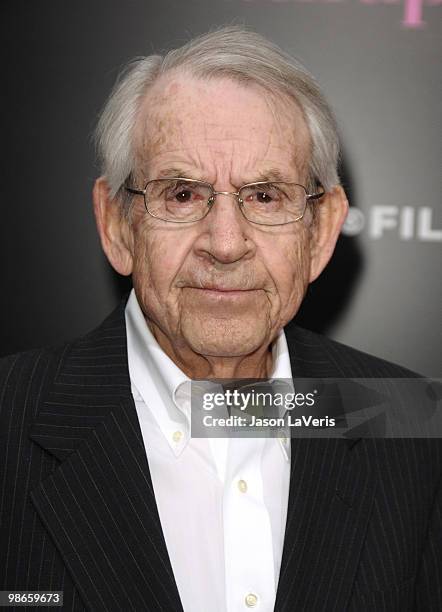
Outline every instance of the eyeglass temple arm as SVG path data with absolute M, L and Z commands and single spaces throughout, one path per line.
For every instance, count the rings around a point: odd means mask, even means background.
M 127 192 L 139 195 L 145 195 L 146 191 L 145 189 L 141 190 L 132 188 L 125 185 L 124 188 Z
M 320 199 L 321 197 L 325 195 L 325 192 L 323 191 L 316 194 L 308 194 L 307 197 L 307 201 Z

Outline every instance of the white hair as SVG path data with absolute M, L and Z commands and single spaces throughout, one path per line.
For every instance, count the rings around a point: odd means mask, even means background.
M 220 77 L 226 77 L 244 84 L 255 84 L 268 91 L 274 96 L 294 100 L 303 113 L 310 135 L 311 152 L 308 169 L 309 189 L 319 184 L 327 191 L 339 183 L 337 168 L 339 157 L 339 143 L 335 121 L 331 110 L 313 76 L 296 60 L 261 35 L 236 26 L 228 26 L 208 33 L 191 40 L 183 46 L 168 52 L 165 56 L 153 55 L 136 59 L 129 64 L 120 76 L 100 116 L 95 136 L 102 173 L 108 181 L 111 197 L 115 197 L 130 175 L 135 172 L 134 130 L 140 105 L 150 87 L 163 75 L 171 71 L 184 70 L 198 78 L 208 79 Z

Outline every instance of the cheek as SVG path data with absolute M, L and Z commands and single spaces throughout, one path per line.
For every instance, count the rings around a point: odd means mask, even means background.
M 291 315 L 293 316 L 299 306 L 307 288 L 310 268 L 308 242 L 307 237 L 303 232 L 290 239 L 275 242 L 272 249 L 268 252 L 267 261 L 267 268 L 273 279 L 281 312 L 284 319 Z
M 185 240 L 180 239 L 173 230 L 160 231 L 156 228 L 145 227 L 136 233 L 134 247 L 134 262 L 133 282 L 137 284 L 139 290 L 145 294 L 147 299 L 152 299 L 151 291 L 160 300 L 166 300 L 174 281 L 182 266 L 188 251 Z
M 303 239 L 301 240 L 297 240 L 290 250 L 287 254 L 287 257 L 290 264 L 292 280 L 293 285 L 299 290 L 300 285 L 304 290 L 308 283 L 310 263 L 309 256 L 310 251 L 309 251 L 307 239 Z

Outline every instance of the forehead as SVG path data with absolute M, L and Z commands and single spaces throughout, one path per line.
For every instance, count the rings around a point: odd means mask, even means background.
M 183 73 L 164 77 L 154 85 L 141 104 L 136 125 L 135 139 L 138 165 L 153 178 L 168 169 L 179 168 L 209 180 L 215 180 L 226 172 L 253 180 L 252 174 L 274 168 L 293 177 L 293 173 L 303 173 L 308 162 L 310 143 L 309 133 L 301 110 L 293 101 L 273 96 L 261 87 L 241 84 L 227 78 L 204 80 Z

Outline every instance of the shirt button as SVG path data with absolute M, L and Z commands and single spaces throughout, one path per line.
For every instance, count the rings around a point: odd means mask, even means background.
M 255 594 L 251 593 L 248 593 L 245 598 L 245 602 L 246 606 L 251 608 L 256 606 L 258 602 L 258 598 Z
M 243 493 L 246 493 L 248 488 L 247 484 L 245 480 L 241 479 L 242 480 L 239 480 L 237 484 L 238 486 L 239 491 Z
M 181 431 L 175 431 L 172 436 L 174 442 L 176 443 L 180 442 L 181 439 L 183 434 L 182 433 Z

